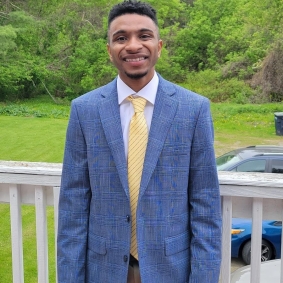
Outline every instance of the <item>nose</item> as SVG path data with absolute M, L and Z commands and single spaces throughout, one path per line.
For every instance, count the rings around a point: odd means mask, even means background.
M 129 53 L 133 53 L 139 51 L 142 47 L 141 40 L 137 37 L 131 37 L 128 41 L 126 47 L 125 46 L 126 51 L 131 52 Z

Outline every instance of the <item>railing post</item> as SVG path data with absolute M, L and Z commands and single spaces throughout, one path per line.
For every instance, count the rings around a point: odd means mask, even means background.
M 256 283 L 260 282 L 261 257 L 262 227 L 262 211 L 263 203 L 262 198 L 253 198 L 252 229 L 251 251 L 251 283 Z
M 54 206 L 54 216 L 55 234 L 55 260 L 56 278 L 56 282 L 58 282 L 57 269 L 57 240 L 58 222 L 58 209 L 59 201 L 60 187 L 53 187 Z
M 13 283 L 24 283 L 23 255 L 23 250 L 22 229 L 21 206 L 21 202 L 20 185 L 11 184 L 9 185 L 10 199 L 10 205 L 11 225 L 11 229 L 12 251 L 13 277 Z
M 46 205 L 46 198 L 43 186 L 35 186 L 35 196 L 36 218 L 36 224 L 37 246 L 37 252 L 38 274 L 38 283 L 49 283 L 48 266 L 48 245 L 47 228 Z
M 223 196 L 222 199 L 222 213 L 223 217 L 222 238 L 222 254 L 221 275 L 221 281 L 219 282 L 226 283 L 230 283 L 231 265 L 231 237 L 232 215 L 232 197 L 228 196 Z

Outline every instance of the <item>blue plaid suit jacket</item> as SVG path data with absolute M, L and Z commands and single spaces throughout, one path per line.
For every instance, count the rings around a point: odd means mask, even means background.
M 137 238 L 141 278 L 143 283 L 218 283 L 221 258 L 221 215 L 219 190 L 213 145 L 213 130 L 208 99 L 168 82 L 159 75 L 159 85 L 153 114 L 140 189 L 137 211 Z M 127 174 L 127 164 L 125 156 L 117 93 L 116 80 L 107 85 L 90 92 L 76 99 L 72 103 L 70 118 L 67 133 L 60 194 L 58 240 L 58 275 L 59 283 L 126 283 L 131 230 L 129 192 Z

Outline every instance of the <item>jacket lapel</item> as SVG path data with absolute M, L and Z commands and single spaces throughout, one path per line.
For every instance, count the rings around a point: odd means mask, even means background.
M 175 95 L 175 89 L 172 84 L 168 83 L 159 76 L 159 85 L 157 93 L 149 136 L 142 177 L 139 197 L 141 197 L 147 187 L 155 168 L 160 154 L 163 148 L 168 131 L 174 119 L 179 102 L 171 97 Z M 107 142 L 113 156 L 122 185 L 128 198 L 129 198 L 128 177 L 127 167 L 121 123 L 117 90 L 117 81 L 115 80 L 109 84 L 102 95 L 102 99 L 100 103 L 99 111 L 102 125 L 104 130 Z
M 166 137 L 169 129 L 175 116 L 178 105 L 178 101 L 173 99 L 172 97 L 175 93 L 175 89 L 172 84 L 168 83 L 159 76 L 159 85 L 155 102 L 154 109 L 148 142 L 144 164 L 139 197 L 140 199 L 147 187 L 155 168 L 160 154 L 163 148 Z
M 115 162 L 121 182 L 127 196 L 129 197 L 127 166 L 125 155 L 124 143 L 123 138 L 121 123 L 119 108 L 118 100 L 117 87 L 116 88 L 117 83 L 115 79 L 113 82 L 108 85 L 109 86 L 102 95 L 103 99 L 101 101 L 100 105 L 99 110 L 101 121 L 105 134 L 108 145 L 109 146 Z

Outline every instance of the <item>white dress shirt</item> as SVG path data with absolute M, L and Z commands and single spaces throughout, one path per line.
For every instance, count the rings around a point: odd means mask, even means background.
M 148 132 L 150 129 L 150 127 L 153 113 L 154 105 L 156 97 L 159 79 L 156 73 L 155 74 L 151 81 L 143 88 L 138 92 L 134 91 L 122 81 L 118 75 L 117 84 L 118 100 L 120 107 L 120 111 L 121 123 L 123 134 L 123 138 L 124 142 L 126 159 L 127 159 L 128 151 L 129 129 L 131 119 L 134 114 L 134 109 L 132 103 L 126 98 L 131 95 L 140 96 L 146 99 L 147 101 L 145 108 L 144 113 L 148 128 Z

